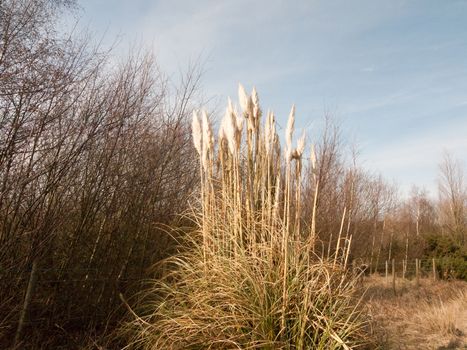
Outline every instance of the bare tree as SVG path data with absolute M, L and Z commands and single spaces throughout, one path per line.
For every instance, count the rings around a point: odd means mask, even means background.
M 445 153 L 442 161 L 439 167 L 440 174 L 439 179 L 439 211 L 441 224 L 444 231 L 454 236 L 461 244 L 465 244 L 466 226 L 467 222 L 466 218 L 467 210 L 467 186 L 464 179 L 464 170 L 460 161 L 454 159 L 449 153 Z
M 129 57 L 118 67 L 108 67 L 108 54 L 72 36 L 60 37 L 53 28 L 58 15 L 73 5 L 73 1 L 35 0 L 8 0 L 0 2 L 0 298 L 0 321 L 0 347 L 11 346 L 12 334 L 16 345 L 20 346 L 25 330 L 39 332 L 47 323 L 65 327 L 67 320 L 81 318 L 88 327 L 101 326 L 118 306 L 118 290 L 132 293 L 146 276 L 148 267 L 168 254 L 173 241 L 163 225 L 181 226 L 185 224 L 177 215 L 185 210 L 197 176 L 191 147 L 185 147 L 189 141 L 188 123 L 199 86 L 199 72 L 192 68 L 180 82 L 170 82 L 159 69 L 150 55 L 135 54 Z M 39 318 L 48 322 L 28 328 L 27 318 L 32 312 Z

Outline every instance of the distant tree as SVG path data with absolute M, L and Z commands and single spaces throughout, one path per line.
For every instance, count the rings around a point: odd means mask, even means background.
M 466 244 L 466 236 L 467 214 L 467 185 L 464 178 L 464 169 L 460 161 L 453 158 L 452 154 L 445 153 L 442 161 L 439 166 L 439 218 L 443 231 L 454 236 L 461 244 Z

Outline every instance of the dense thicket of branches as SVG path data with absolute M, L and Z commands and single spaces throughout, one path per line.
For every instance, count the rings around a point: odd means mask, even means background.
M 146 275 L 146 269 L 167 254 L 171 241 L 162 224 L 171 224 L 185 208 L 197 173 L 193 171 L 193 158 L 187 131 L 186 116 L 191 114 L 191 105 L 199 78 L 193 71 L 186 75 L 177 89 L 173 89 L 148 55 L 133 55 L 117 67 L 109 67 L 107 56 L 77 39 L 60 37 L 53 28 L 59 14 L 73 4 L 67 1 L 7 0 L 0 2 L 0 331 L 0 347 L 20 344 L 23 332 L 48 325 L 51 331 L 66 327 L 68 332 L 74 326 L 100 326 L 119 303 L 117 291 L 127 290 Z M 28 324 L 27 319 L 41 323 Z

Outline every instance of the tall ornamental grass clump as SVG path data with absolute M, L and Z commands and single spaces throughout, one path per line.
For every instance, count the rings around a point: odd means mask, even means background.
M 304 134 L 293 147 L 295 111 L 293 106 L 285 129 L 285 148 L 282 153 L 273 112 L 268 112 L 263 124 L 259 100 L 255 88 L 249 96 L 240 84 L 239 91 L 240 112 L 229 99 L 225 115 L 219 128 L 218 137 L 214 135 L 206 112 L 193 113 L 193 141 L 200 159 L 200 209 L 194 214 L 198 229 L 187 237 L 183 252 L 167 261 L 168 273 L 161 279 L 153 282 L 141 305 L 140 315 L 125 328 L 132 336 L 129 348 L 156 349 L 346 349 L 358 347 L 364 340 L 363 323 L 356 296 L 356 279 L 346 268 L 351 242 L 339 237 L 334 256 L 324 258 L 315 254 L 315 240 L 314 214 L 311 229 L 300 226 L 302 198 L 300 193 L 305 139 Z M 316 182 L 314 200 L 314 210 L 319 186 Z M 317 168 L 312 147 L 311 164 Z

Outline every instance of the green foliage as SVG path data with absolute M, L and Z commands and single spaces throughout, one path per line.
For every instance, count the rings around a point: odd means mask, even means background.
M 453 278 L 462 280 L 467 281 L 467 260 L 466 256 L 462 257 L 444 257 L 437 261 L 437 266 L 438 272 L 441 272 L 441 278 Z
M 453 278 L 465 280 L 467 281 L 467 247 L 458 243 L 453 237 L 433 234 L 426 237 L 426 245 L 424 253 L 426 257 L 435 258 L 437 259 L 437 268 L 440 278 Z
M 431 257 L 438 258 L 448 256 L 456 256 L 462 253 L 463 248 L 465 251 L 465 247 L 463 247 L 450 236 L 441 235 L 437 234 L 426 235 L 426 243 L 425 254 Z

